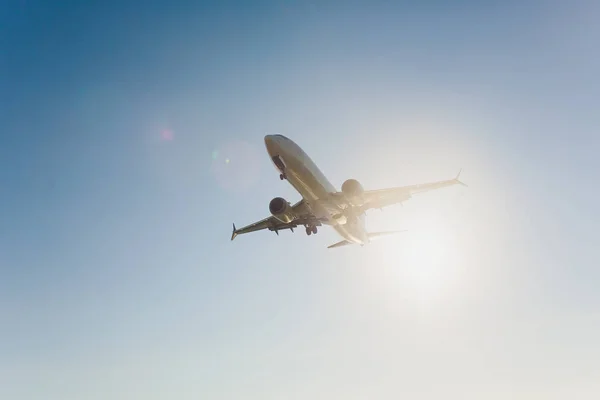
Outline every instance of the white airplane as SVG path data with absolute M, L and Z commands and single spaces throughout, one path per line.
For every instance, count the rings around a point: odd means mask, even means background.
M 327 247 L 332 248 L 353 244 L 364 245 L 374 238 L 396 233 L 401 231 L 375 232 L 369 233 L 365 228 L 365 212 L 370 209 L 381 209 L 387 206 L 400 203 L 410 199 L 412 195 L 457 184 L 466 185 L 459 180 L 460 172 L 454 179 L 430 183 L 377 190 L 364 190 L 361 184 L 355 179 L 349 179 L 344 182 L 339 192 L 327 179 L 303 150 L 294 142 L 284 135 L 268 135 L 264 138 L 267 151 L 280 174 L 280 179 L 288 181 L 302 196 L 302 200 L 292 205 L 283 198 L 277 197 L 270 201 L 269 206 L 271 216 L 257 222 L 238 229 L 233 225 L 232 241 L 237 235 L 266 229 L 273 231 L 278 235 L 280 230 L 289 229 L 293 232 L 294 228 L 304 225 L 307 235 L 316 234 L 318 226 L 330 225 L 345 239 Z

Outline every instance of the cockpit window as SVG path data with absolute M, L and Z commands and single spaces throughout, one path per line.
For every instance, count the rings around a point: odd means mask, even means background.
M 288 138 L 280 134 L 275 134 L 274 136 L 278 137 L 282 139 L 288 140 Z

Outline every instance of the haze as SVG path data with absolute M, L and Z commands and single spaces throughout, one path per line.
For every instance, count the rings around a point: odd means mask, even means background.
M 8 0 L 0 8 L 0 399 L 157 399 L 595 399 L 600 398 L 600 266 L 598 230 L 600 98 L 599 5 L 593 1 L 418 2 L 212 2 L 140 1 L 66 2 Z M 317 235 L 261 232 L 230 241 L 232 221 L 240 226 L 268 215 L 268 201 L 279 195 L 294 203 L 299 197 L 277 174 L 264 148 L 263 136 L 281 132 L 299 144 L 338 188 L 350 177 L 373 189 L 453 178 L 460 168 L 468 188 L 450 188 L 417 196 L 404 205 L 369 213 L 367 223 L 371 231 L 405 229 L 409 232 L 360 247 L 326 250 L 337 238 L 326 228 Z

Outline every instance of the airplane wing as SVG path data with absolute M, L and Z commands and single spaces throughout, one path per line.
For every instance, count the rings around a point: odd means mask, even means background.
M 303 226 L 310 223 L 316 226 L 321 226 L 322 221 L 315 217 L 306 206 L 304 200 L 301 200 L 293 205 L 292 208 L 298 217 L 290 223 L 284 223 L 272 216 L 266 218 L 238 229 L 237 229 L 233 223 L 233 230 L 231 240 L 233 240 L 238 235 L 267 229 L 276 233 L 281 230 L 290 229 L 291 231 L 298 226 Z
M 459 180 L 460 174 L 460 170 L 458 175 L 453 179 L 435 182 L 392 188 L 376 190 L 365 190 L 363 193 L 363 206 L 357 207 L 360 213 L 364 212 L 371 209 L 378 209 L 403 202 L 410 199 L 413 195 L 458 184 L 465 186 L 468 186 Z M 343 195 L 340 191 L 334 195 Z

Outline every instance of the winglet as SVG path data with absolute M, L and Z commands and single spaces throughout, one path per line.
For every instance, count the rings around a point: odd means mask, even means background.
M 461 181 L 459 179 L 460 175 L 462 171 L 462 168 L 461 168 L 458 173 L 456 177 L 454 179 L 455 182 L 466 187 L 468 187 L 468 185 L 467 185 Z
M 233 229 L 231 239 L 231 241 L 233 241 L 237 235 L 235 224 L 233 224 Z

